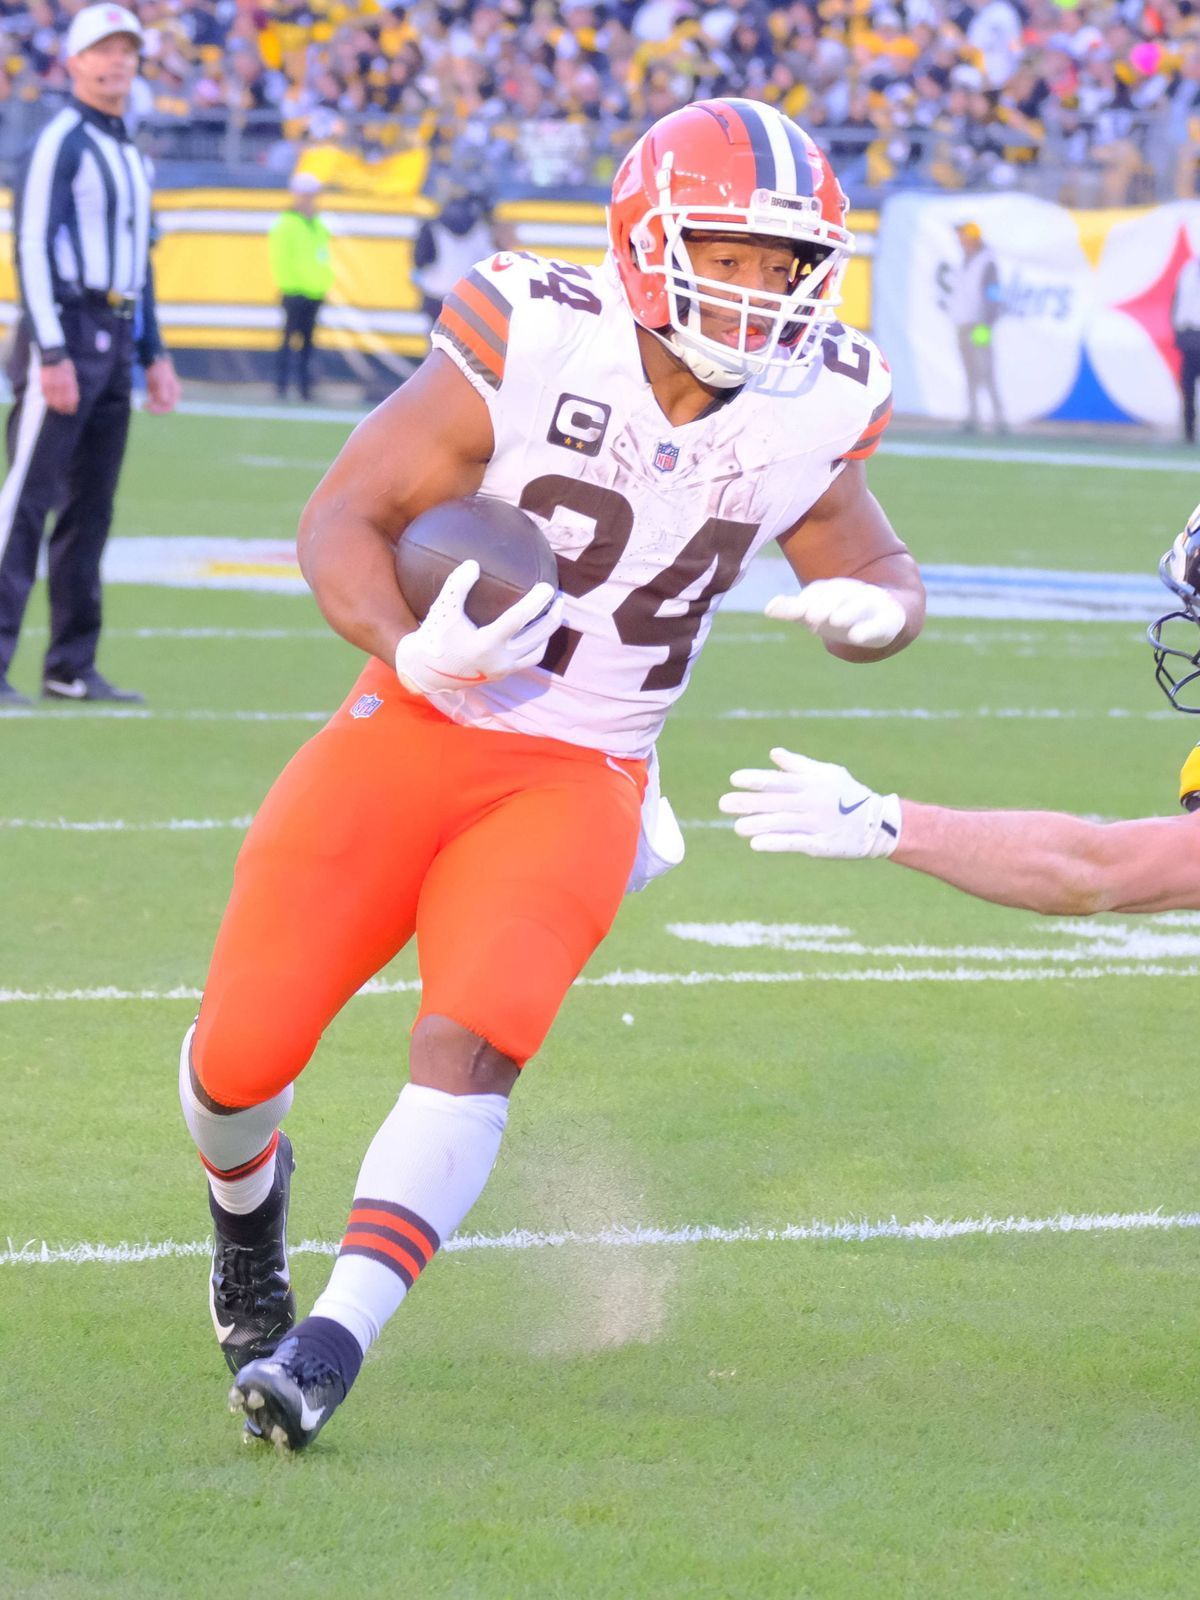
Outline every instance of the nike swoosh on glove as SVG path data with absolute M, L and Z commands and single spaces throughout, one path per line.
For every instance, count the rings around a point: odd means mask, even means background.
M 736 788 L 719 799 L 720 811 L 736 817 L 735 830 L 758 852 L 800 852 L 814 857 L 849 859 L 892 855 L 900 839 L 901 805 L 897 794 L 882 796 L 858 782 L 843 766 L 817 761 L 777 746 L 769 752 L 776 769 L 744 769 L 733 772 L 730 781 Z
M 420 627 L 400 639 L 394 656 L 398 677 L 411 692 L 425 694 L 459 690 L 536 666 L 562 620 L 563 598 L 548 582 L 538 583 L 496 619 L 480 628 L 465 613 L 466 600 L 480 573 L 479 562 L 469 559 L 450 572 Z
M 848 577 L 815 580 L 805 586 L 799 595 L 779 595 L 770 600 L 765 607 L 765 614 L 772 619 L 798 622 L 826 641 L 873 649 L 882 648 L 893 642 L 903 629 L 907 620 L 905 610 L 892 594 L 878 586 Z

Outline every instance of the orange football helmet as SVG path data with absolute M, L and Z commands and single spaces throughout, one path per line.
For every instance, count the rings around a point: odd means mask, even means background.
M 658 120 L 629 151 L 615 176 L 608 222 L 612 259 L 635 321 L 662 339 L 703 382 L 730 388 L 774 365 L 789 364 L 815 354 L 820 325 L 834 319 L 845 265 L 855 246 L 845 223 L 847 201 L 824 153 L 797 124 L 770 105 L 739 99 L 694 102 Z M 742 288 L 699 276 L 690 262 L 685 234 L 698 231 L 762 236 L 791 246 L 797 255 L 794 281 L 786 295 Z M 701 332 L 701 311 L 710 307 L 727 316 L 732 302 L 740 316 L 737 345 L 728 345 Z

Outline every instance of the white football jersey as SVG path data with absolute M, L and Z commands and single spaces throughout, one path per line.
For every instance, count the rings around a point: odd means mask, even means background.
M 488 405 L 496 443 L 479 491 L 522 507 L 540 523 L 557 557 L 566 616 L 540 667 L 465 690 L 429 696 L 440 709 L 459 722 L 551 737 L 632 758 L 648 755 L 711 627 L 716 608 L 763 544 L 788 532 L 823 494 L 846 461 L 871 454 L 891 414 L 891 376 L 878 350 L 863 335 L 832 324 L 819 360 L 766 374 L 716 400 L 702 417 L 681 426 L 667 421 L 644 374 L 633 318 L 612 270 L 554 262 L 520 252 L 503 252 L 477 265 L 447 297 L 431 341 L 454 360 Z

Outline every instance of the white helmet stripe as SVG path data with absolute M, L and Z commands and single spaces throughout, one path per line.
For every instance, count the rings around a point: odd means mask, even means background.
M 775 187 L 777 191 L 788 194 L 795 194 L 798 189 L 798 174 L 792 146 L 779 115 L 767 106 L 761 109 L 761 121 L 767 134 L 776 168 Z

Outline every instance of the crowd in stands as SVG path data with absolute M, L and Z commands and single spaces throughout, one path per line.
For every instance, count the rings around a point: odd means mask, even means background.
M 1070 204 L 1113 203 L 1196 193 L 1200 134 L 1200 0 L 802 0 L 768 6 L 757 0 L 415 0 L 141 0 L 147 47 L 136 109 L 147 122 L 259 129 L 278 160 L 311 143 L 349 141 L 371 156 L 423 144 L 436 168 L 527 185 L 605 185 L 627 144 L 655 118 L 691 99 L 741 94 L 778 104 L 826 145 L 849 193 L 930 182 L 948 188 L 1026 186 Z M 0 0 L 0 101 L 37 100 L 66 84 L 60 45 L 71 14 L 86 0 Z

